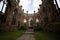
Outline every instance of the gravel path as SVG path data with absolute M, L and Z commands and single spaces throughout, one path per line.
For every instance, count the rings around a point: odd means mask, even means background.
M 34 32 L 25 32 L 22 36 L 17 39 L 18 40 L 35 40 L 34 36 Z

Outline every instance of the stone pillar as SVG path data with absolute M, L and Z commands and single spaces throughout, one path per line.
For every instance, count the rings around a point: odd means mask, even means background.
M 54 1 L 52 0 L 42 0 L 41 11 L 42 15 L 43 13 L 42 17 L 43 15 L 43 20 L 46 19 L 48 19 L 49 22 L 53 22 L 55 20 L 56 8 L 54 4 Z M 47 16 L 49 18 L 44 18 Z M 53 12 L 53 10 L 54 10 L 54 11 Z
M 6 31 L 12 31 L 13 29 L 12 25 L 13 13 L 17 5 L 16 2 L 16 0 L 7 0 L 7 3 L 6 12 L 5 12 L 7 16 L 6 17 L 6 24 L 5 22 L 6 26 Z
M 34 10 L 34 16 L 33 21 L 34 19 L 34 26 L 36 22 L 36 20 L 35 15 L 36 17 L 35 12 Z
M 40 6 L 39 4 L 40 10 L 39 11 L 41 23 L 42 27 L 44 30 L 48 28 L 47 25 L 53 22 L 55 22 L 56 18 L 55 19 L 56 14 L 55 16 L 56 12 L 56 8 L 54 4 L 54 0 L 42 0 L 42 4 Z
M 28 14 L 28 10 L 27 12 L 27 31 L 30 31 L 28 30 L 29 28 L 29 21 Z
M 22 4 L 20 7 L 20 12 L 19 16 L 20 22 L 20 29 L 22 27 L 23 23 L 22 24 L 23 19 L 22 15 L 23 15 Z
M 39 26 L 41 26 L 41 17 L 40 12 L 40 8 L 38 8 L 38 15 L 37 16 L 39 20 Z
M 8 30 L 10 30 L 11 27 L 8 27 L 12 25 L 11 24 L 13 16 L 13 8 L 11 6 L 9 9 L 8 7 L 7 13 L 6 24 Z

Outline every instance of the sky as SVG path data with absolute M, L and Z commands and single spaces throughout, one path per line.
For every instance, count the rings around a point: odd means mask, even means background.
M 60 0 L 57 0 L 59 7 L 60 9 Z
M 24 9 L 25 14 L 27 10 L 29 13 L 34 13 L 34 9 L 37 13 L 38 12 L 39 4 L 43 3 L 40 1 L 42 0 L 20 0 L 19 6 L 20 5 L 22 5 L 22 9 Z M 1 9 L 3 5 L 2 1 L 1 3 L 0 1 L 0 12 L 1 10 Z M 3 11 L 4 13 L 5 11 L 6 5 L 5 4 Z M 60 1 L 58 0 L 57 1 L 60 8 Z
M 3 2 L 0 2 L 0 11 L 1 11 L 3 4 Z M 6 8 L 6 4 L 5 4 L 3 9 L 3 13 L 4 13 Z
M 37 13 L 38 12 L 39 4 L 43 3 L 40 1 L 42 0 L 20 0 L 20 5 L 24 6 L 21 8 L 24 9 L 25 14 L 27 10 L 29 13 L 34 13 L 34 9 Z M 60 8 L 60 1 L 58 0 L 57 1 Z
M 41 0 L 20 0 L 20 5 L 24 6 L 21 8 L 24 9 L 25 14 L 27 10 L 29 13 L 34 13 L 34 9 L 37 13 L 39 6 L 40 3 L 41 5 Z

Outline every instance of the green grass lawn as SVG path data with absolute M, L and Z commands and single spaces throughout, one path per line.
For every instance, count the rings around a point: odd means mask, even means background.
M 38 40 L 60 40 L 60 33 L 55 33 L 51 32 L 39 31 L 37 32 L 35 32 L 34 36 L 35 34 L 35 39 Z
M 22 35 L 25 31 L 26 30 L 21 30 L 19 31 L 18 29 L 17 31 L 11 32 L 6 32 L 0 33 L 0 40 L 15 40 Z

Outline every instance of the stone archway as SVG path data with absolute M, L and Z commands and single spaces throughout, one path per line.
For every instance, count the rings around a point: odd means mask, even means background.
M 25 23 L 27 24 L 26 27 L 27 30 L 34 29 L 34 26 L 36 26 L 36 19 L 38 19 L 37 14 L 38 13 L 34 14 L 23 14 L 23 20 L 24 18 L 26 22 Z

